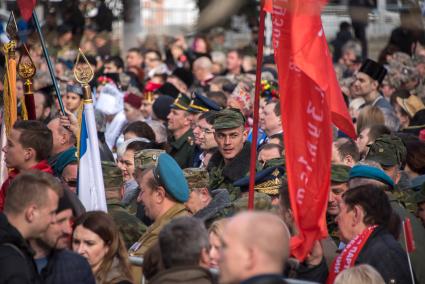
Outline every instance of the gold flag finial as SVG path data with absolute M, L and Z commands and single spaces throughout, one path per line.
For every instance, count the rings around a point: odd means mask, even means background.
M 76 80 L 78 82 L 81 84 L 86 85 L 92 80 L 94 76 L 94 72 L 89 62 L 80 48 L 79 47 L 79 52 L 77 56 L 76 63 L 75 63 L 73 72 Z
M 6 32 L 9 39 L 9 40 L 14 41 L 18 41 L 19 37 L 18 34 L 18 30 L 14 14 L 12 11 L 11 14 L 10 14 L 6 28 Z
M 29 52 L 25 44 L 24 44 L 22 48 L 22 50 L 18 63 L 18 73 L 21 78 L 25 80 L 29 80 L 33 78 L 33 77 L 36 73 L 36 68 L 34 63 L 33 63 L 32 59 L 29 54 Z

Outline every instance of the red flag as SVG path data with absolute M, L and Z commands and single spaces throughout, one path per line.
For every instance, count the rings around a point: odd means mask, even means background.
M 22 18 L 26 21 L 27 21 L 31 18 L 33 10 L 36 4 L 36 0 L 17 0 L 17 1 Z
M 321 9 L 325 2 L 314 0 L 274 0 L 272 13 L 273 31 L 273 44 L 278 71 L 281 104 L 281 108 L 291 205 L 299 234 L 291 239 L 291 253 L 300 260 L 304 259 L 310 251 L 315 241 L 327 235 L 325 216 L 330 182 L 330 170 L 332 135 L 331 122 L 332 118 L 337 118 L 341 122 L 345 116 L 344 107 L 348 117 L 345 105 L 340 105 L 342 97 L 338 98 L 338 86 L 322 25 L 320 15 Z M 341 116 L 331 115 L 331 110 L 336 110 L 339 105 Z M 348 127 L 341 129 L 351 134 L 348 122 Z
M 406 217 L 403 223 L 403 227 L 405 235 L 406 247 L 407 252 L 410 253 L 414 252 L 416 250 L 415 243 L 414 241 L 412 228 L 410 219 Z
M 269 13 L 271 13 L 272 12 L 273 2 L 272 0 L 264 0 L 264 5 L 262 7 L 263 10 Z

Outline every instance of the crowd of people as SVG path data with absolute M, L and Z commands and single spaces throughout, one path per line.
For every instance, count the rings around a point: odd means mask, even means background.
M 380 56 L 379 62 L 363 57 L 362 44 L 350 36 L 340 37 L 333 44 L 335 72 L 358 136 L 354 141 L 335 128 L 332 149 L 331 180 L 326 216 L 329 238 L 316 241 L 307 257 L 301 261 L 291 256 L 290 239 L 300 231 L 294 220 L 285 167 L 285 148 L 281 117 L 280 96 L 277 75 L 273 55 L 266 55 L 261 67 L 260 124 L 258 139 L 254 142 L 252 136 L 256 54 L 248 47 L 224 49 L 224 30 L 217 30 L 190 38 L 180 36 L 165 39 L 165 45 L 159 45 L 158 37 L 150 36 L 142 43 L 125 51 L 122 58 L 112 47 L 110 31 L 90 19 L 83 30 L 73 29 L 69 22 L 59 26 L 53 14 L 49 14 L 43 29 L 50 49 L 66 113 L 62 113 L 37 38 L 29 32 L 27 44 L 38 75 L 33 79 L 36 120 L 18 120 L 10 131 L 3 149 L 9 173 L 0 190 L 0 283 L 280 283 L 425 283 L 425 42 L 421 37 L 415 41 L 409 55 L 394 45 Z M 82 86 L 74 80 L 72 70 L 77 52 L 75 46 L 81 47 L 96 73 L 90 84 L 95 111 L 100 153 L 108 212 L 95 211 L 87 212 L 77 196 L 85 187 L 78 187 L 78 151 L 81 115 L 84 102 Z M 249 164 L 253 158 L 256 162 L 254 211 L 248 211 Z M 410 220 L 416 248 L 412 251 L 406 247 L 403 226 L 406 219 Z M 18 117 L 21 113 L 24 82 L 17 78 Z M 251 144 L 257 147 L 257 157 L 251 157 Z M 351 33 L 350 26 L 344 23 L 342 32 Z M 78 42 L 72 38 L 80 34 Z

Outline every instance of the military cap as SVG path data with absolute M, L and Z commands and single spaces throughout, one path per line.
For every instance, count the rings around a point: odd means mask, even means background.
M 170 107 L 176 109 L 185 110 L 183 111 L 188 111 L 189 106 L 190 102 L 190 99 L 185 95 L 180 93 L 178 96 L 171 105 Z
M 348 182 L 350 177 L 349 172 L 350 174 L 351 167 L 345 165 L 337 164 L 332 164 L 331 167 L 331 182 L 340 183 L 344 183 Z
M 269 160 L 264 163 L 263 169 L 265 169 L 273 167 L 280 166 L 284 167 L 285 165 L 285 158 L 283 157 L 279 158 L 273 158 Z
M 421 190 L 418 191 L 413 194 L 411 199 L 412 199 L 413 202 L 417 204 L 425 202 L 425 183 L 423 183 L 422 186 Z
M 366 59 L 362 66 L 360 67 L 359 72 L 365 73 L 369 76 L 374 80 L 378 81 L 379 83 L 383 83 L 382 82 L 387 73 L 387 70 L 380 64 L 370 59 Z
M 114 162 L 106 161 L 102 161 L 101 163 L 103 175 L 105 190 L 113 190 L 114 188 L 121 187 L 123 180 L 122 172 L 117 166 Z
M 164 150 L 158 149 L 144 149 L 135 153 L 134 158 L 135 168 L 141 169 L 145 169 L 151 165 L 155 165 L 157 161 L 160 154 L 165 152 Z
M 363 178 L 376 180 L 381 182 L 389 186 L 394 189 L 395 185 L 393 180 L 382 170 L 378 168 L 372 166 L 364 165 L 355 165 L 351 170 L 349 174 L 349 179 L 358 178 Z
M 209 176 L 208 171 L 204 168 L 187 168 L 183 170 L 183 171 L 189 186 L 190 191 L 197 189 L 204 188 L 208 188 L 209 182 Z
M 165 153 L 161 153 L 158 158 L 155 168 L 153 170 L 154 177 L 159 184 L 164 187 L 167 193 L 171 195 L 174 199 L 182 203 L 186 202 L 189 198 L 189 189 L 188 184 L 182 170 L 177 163 L 169 154 Z
M 268 195 L 264 193 L 258 192 L 254 192 L 254 209 L 260 211 L 270 211 L 273 209 L 272 202 L 272 198 Z M 249 197 L 247 192 L 233 202 L 234 207 L 236 212 L 246 211 L 248 208 L 248 201 Z
M 406 148 L 401 140 L 398 136 L 385 134 L 375 140 L 376 141 L 369 146 L 369 150 L 365 158 L 366 160 L 370 160 L 378 162 L 381 166 L 386 167 L 391 167 L 397 165 L 401 166 L 405 164 L 407 152 Z
M 238 109 L 232 108 L 227 108 L 229 109 L 224 109 L 218 112 L 216 118 L 214 122 L 213 128 L 216 130 L 225 129 L 238 128 L 236 127 L 244 126 L 245 122 L 245 118 L 243 114 Z
M 188 111 L 192 113 L 196 113 L 207 112 L 212 110 L 216 111 L 220 111 L 221 107 L 216 103 L 212 100 L 196 91 L 193 94 L 193 98 L 190 103 L 189 106 Z
M 283 175 L 285 174 L 285 169 L 281 166 L 277 166 L 275 167 L 271 167 L 258 172 L 255 177 L 255 181 L 254 190 L 263 193 L 274 196 L 279 194 L 279 188 L 281 188 Z M 233 185 L 240 188 L 242 192 L 247 192 L 249 189 L 249 175 L 234 182 Z

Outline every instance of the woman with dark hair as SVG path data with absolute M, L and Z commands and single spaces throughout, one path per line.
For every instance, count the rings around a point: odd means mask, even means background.
M 72 250 L 86 258 L 92 269 L 97 284 L 124 284 L 133 283 L 128 260 L 128 256 L 123 239 L 120 234 L 118 229 L 111 216 L 101 211 L 92 211 L 82 215 L 76 220 L 72 243 Z

